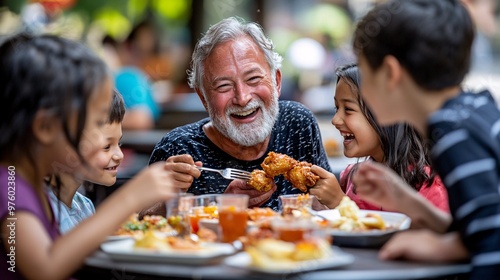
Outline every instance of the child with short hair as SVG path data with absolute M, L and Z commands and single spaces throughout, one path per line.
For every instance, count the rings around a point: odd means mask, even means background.
M 71 231 L 61 236 L 50 204 L 44 179 L 46 175 L 63 172 L 72 173 L 80 172 L 82 167 L 89 171 L 97 171 L 96 167 L 90 165 L 89 160 L 105 145 L 101 130 L 108 120 L 112 94 L 112 78 L 104 63 L 86 48 L 75 42 L 48 35 L 34 37 L 20 34 L 7 38 L 0 46 L 0 110 L 6 117 L 0 119 L 0 212 L 1 234 L 0 259 L 0 279 L 66 279 L 81 265 L 87 257 L 134 212 L 154 203 L 172 198 L 177 193 L 176 188 L 188 188 L 194 177 L 201 175 L 196 168 L 188 163 L 177 163 L 173 160 L 151 165 L 142 171 L 101 203 L 95 214 L 83 221 Z M 15 244 L 9 238 L 12 234 L 10 224 L 15 226 Z M 10 262 L 10 255 L 15 255 L 15 263 Z
M 494 279 L 500 274 L 500 112 L 490 92 L 473 93 L 464 91 L 460 85 L 469 69 L 471 58 L 471 46 L 474 39 L 474 25 L 467 11 L 460 1 L 446 0 L 393 0 L 377 6 L 361 20 L 355 30 L 353 46 L 357 54 L 362 80 L 362 90 L 364 98 L 381 124 L 386 125 L 402 121 L 412 123 L 431 145 L 432 165 L 441 177 L 448 190 L 450 209 L 453 221 L 448 233 L 442 235 L 426 231 L 400 233 L 383 247 L 380 254 L 384 258 L 406 257 L 419 260 L 431 260 L 444 261 L 464 259 L 470 254 L 472 266 L 471 279 Z M 391 194 L 393 190 L 403 187 L 388 169 L 370 161 L 361 165 L 353 179 L 359 194 L 365 199 L 371 201 Z
M 91 200 L 78 192 L 78 188 L 94 184 L 98 184 L 106 186 L 111 186 L 116 183 L 117 170 L 123 158 L 123 154 L 120 147 L 120 141 L 122 137 L 122 131 L 121 124 L 125 111 L 124 101 L 120 93 L 114 90 L 110 113 L 107 121 L 101 130 L 105 140 L 104 147 L 88 160 L 89 165 L 96 166 L 98 170 L 90 172 L 83 171 L 81 174 L 71 174 L 64 172 L 50 177 L 50 187 L 49 196 L 52 207 L 54 210 L 55 217 L 58 222 L 61 233 L 66 233 L 82 221 L 95 213 L 95 209 Z M 58 188 L 56 180 L 61 180 Z
M 339 67 L 336 72 L 337 78 L 336 90 L 334 99 L 336 110 L 332 123 L 340 132 L 344 139 L 343 143 L 345 156 L 361 158 L 366 157 L 371 161 L 381 163 L 395 171 L 408 186 L 398 193 L 398 199 L 387 199 L 371 203 L 360 198 L 352 181 L 355 172 L 359 164 L 349 165 L 340 175 L 339 181 L 330 173 L 317 166 L 312 168 L 321 178 L 309 192 L 314 195 L 327 207 L 332 208 L 337 206 L 344 194 L 356 203 L 360 209 L 369 210 L 380 210 L 400 212 L 407 214 L 412 218 L 412 227 L 434 228 L 436 221 L 446 223 L 450 221 L 447 193 L 440 179 L 430 168 L 430 158 L 426 145 L 416 131 L 409 124 L 400 123 L 388 126 L 381 126 L 375 119 L 371 111 L 365 103 L 360 92 L 360 78 L 357 64 L 349 64 Z M 412 211 L 412 207 L 418 207 L 422 211 Z

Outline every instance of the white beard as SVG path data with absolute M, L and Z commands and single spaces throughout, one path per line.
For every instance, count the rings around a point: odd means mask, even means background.
M 278 95 L 277 91 L 273 90 L 273 97 L 268 108 L 266 108 L 264 102 L 259 99 L 252 99 L 245 107 L 233 106 L 226 110 L 224 118 L 217 118 L 216 113 L 210 103 L 207 104 L 209 115 L 213 124 L 217 130 L 237 144 L 243 146 L 250 147 L 264 142 L 270 135 L 277 118 L 279 112 Z M 259 107 L 262 113 L 254 122 L 247 124 L 234 123 L 231 119 L 230 115 L 234 113 L 248 111 Z

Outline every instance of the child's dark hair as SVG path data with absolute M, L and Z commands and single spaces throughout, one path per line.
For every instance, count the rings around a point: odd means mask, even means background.
M 379 137 L 384 155 L 384 164 L 391 168 L 397 173 L 411 186 L 418 190 L 425 184 L 430 185 L 434 182 L 434 173 L 428 174 L 424 167 L 430 165 L 430 154 L 421 137 L 415 129 L 409 125 L 401 123 L 389 126 L 381 126 L 377 123 L 373 114 L 363 100 L 360 91 L 360 78 L 358 68 L 356 64 L 349 64 L 338 68 L 336 72 L 337 78 L 337 83 L 342 79 L 350 88 L 359 103 L 360 109 Z M 352 175 L 355 168 L 353 168 L 348 176 Z
M 108 122 L 110 124 L 117 123 L 121 123 L 123 120 L 124 115 L 126 110 L 125 111 L 125 106 L 123 98 L 121 94 L 115 89 L 113 91 L 113 97 L 109 115 Z
M 110 76 L 105 63 L 80 43 L 50 35 L 34 36 L 23 34 L 17 34 L 3 41 L 0 47 L 0 110 L 2 114 L 9 117 L 0 118 L 0 143 L 1 159 L 15 161 L 19 154 L 25 154 L 34 163 L 32 145 L 35 140 L 31 128 L 33 120 L 38 111 L 43 109 L 49 111 L 60 120 L 66 138 L 78 154 L 78 147 L 84 129 L 87 112 L 87 104 L 96 87 L 102 84 Z M 70 117 L 76 113 L 76 133 L 70 133 L 69 124 Z
M 393 0 L 377 6 L 369 12 L 358 24 L 354 33 L 353 47 L 358 56 L 362 55 L 373 70 L 378 69 L 387 55 L 394 56 L 421 88 L 428 90 L 441 90 L 445 88 L 459 85 L 469 70 L 471 46 L 474 38 L 474 26 L 469 14 L 459 0 Z

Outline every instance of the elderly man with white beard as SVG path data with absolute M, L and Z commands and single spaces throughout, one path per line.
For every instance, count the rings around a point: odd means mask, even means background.
M 331 172 L 321 139 L 319 127 L 313 114 L 300 103 L 289 101 L 278 101 L 281 85 L 281 56 L 273 50 L 273 44 L 264 34 L 260 26 L 254 23 L 246 23 L 236 18 L 227 18 L 212 26 L 197 44 L 192 56 L 191 69 L 188 73 L 190 86 L 194 88 L 209 114 L 209 118 L 174 129 L 165 135 L 155 148 L 150 159 L 150 163 L 165 160 L 169 161 L 171 156 L 186 154 L 182 159 L 192 167 L 196 164 L 212 168 L 222 169 L 228 167 L 251 171 L 255 169 L 263 169 L 259 166 L 270 151 L 285 154 L 299 161 L 305 161 L 319 166 Z M 250 196 L 249 207 L 260 206 L 279 210 L 278 195 L 300 193 L 282 175 L 275 177 L 276 186 L 267 192 L 259 192 L 240 180 L 228 180 L 214 172 L 202 172 L 198 178 L 187 166 L 185 172 L 196 177 L 187 191 L 196 195 L 218 193 L 244 193 Z M 141 214 L 161 214 L 166 210 L 152 209 Z M 194 177 L 186 176 L 186 180 Z

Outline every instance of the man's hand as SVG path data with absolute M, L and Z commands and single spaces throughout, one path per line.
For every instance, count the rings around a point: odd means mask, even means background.
M 202 173 L 194 166 L 200 166 L 203 164 L 200 162 L 195 162 L 191 156 L 192 155 L 184 154 L 182 155 L 177 155 L 169 157 L 166 161 L 164 165 L 164 169 L 170 177 L 174 183 L 176 188 L 180 188 L 176 192 L 185 192 L 190 187 L 192 182 L 194 178 L 198 178 Z M 164 201 L 160 201 L 146 208 L 142 209 L 139 213 L 138 218 L 141 219 L 146 215 L 157 215 L 166 216 L 166 210 Z M 146 188 L 142 191 L 148 191 Z M 146 183 L 146 187 L 148 187 Z
M 261 192 L 257 190 L 249 185 L 247 185 L 245 181 L 241 180 L 233 180 L 228 186 L 224 193 L 231 194 L 245 194 L 249 195 L 249 199 L 248 206 L 250 208 L 254 207 L 258 207 L 268 200 L 277 189 L 276 183 L 274 184 L 270 190 L 266 192 Z
M 177 181 L 184 182 L 190 184 L 184 184 L 185 188 L 182 189 L 182 192 L 184 192 L 190 187 L 192 182 L 194 178 L 198 178 L 201 174 L 201 171 L 194 166 L 200 166 L 203 164 L 200 162 L 195 162 L 191 156 L 192 155 L 184 154 L 182 155 L 178 155 L 172 156 L 167 159 L 165 163 L 165 170 L 172 171 L 174 177 Z

